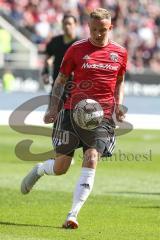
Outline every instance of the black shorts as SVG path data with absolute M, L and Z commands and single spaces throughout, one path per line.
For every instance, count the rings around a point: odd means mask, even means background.
M 73 119 L 72 112 L 72 110 L 64 110 L 63 108 L 59 114 L 57 121 L 56 126 L 53 130 L 52 138 L 54 147 L 55 147 L 55 152 L 58 153 L 66 155 L 73 156 L 76 149 L 82 147 L 84 152 L 88 149 L 90 148 L 94 148 L 103 156 L 109 157 L 112 156 L 112 153 L 115 147 L 115 135 L 114 130 L 115 126 L 113 121 L 112 120 L 104 119 L 101 124 L 101 125 L 96 128 L 92 130 L 87 130 L 83 129 L 76 125 Z

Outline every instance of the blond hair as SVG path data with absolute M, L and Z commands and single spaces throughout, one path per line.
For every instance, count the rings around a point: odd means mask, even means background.
M 102 8 L 98 8 L 94 10 L 90 13 L 90 18 L 92 18 L 100 20 L 105 19 L 109 19 L 110 21 L 111 17 L 111 13 L 106 9 Z

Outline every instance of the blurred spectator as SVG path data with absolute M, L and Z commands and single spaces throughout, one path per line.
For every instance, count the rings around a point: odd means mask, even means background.
M 2 82 L 3 90 L 7 92 L 9 92 L 13 90 L 15 81 L 15 78 L 11 70 L 7 69 L 6 69 L 4 73 L 2 78 Z
M 87 18 L 87 14 L 92 8 L 103 7 L 109 9 L 112 14 L 112 20 L 114 27 L 112 32 L 112 36 L 115 41 L 128 48 L 129 56 L 129 61 L 128 66 L 130 71 L 139 72 L 143 72 L 145 68 L 149 68 L 153 71 L 158 71 L 154 69 L 160 68 L 159 58 L 160 44 L 160 4 L 159 0 L 122 0 L 124 1 L 116 0 L 57 0 L 59 1 L 51 0 L 0 0 L 0 9 L 19 25 L 27 29 L 31 35 L 31 40 L 43 47 L 45 50 L 46 39 L 51 38 L 51 32 L 53 36 L 61 34 L 61 22 L 64 12 L 70 11 L 79 19 L 80 25 L 77 30 L 79 35 L 86 38 L 88 35 Z M 42 47 L 38 48 L 42 50 Z
M 10 52 L 11 52 L 11 36 L 9 32 L 8 32 L 4 29 L 0 28 L 0 53 L 2 53 L 6 54 Z
M 153 71 L 157 73 L 157 74 L 160 73 L 160 49 L 159 51 L 154 53 L 152 59 L 150 61 L 150 67 Z

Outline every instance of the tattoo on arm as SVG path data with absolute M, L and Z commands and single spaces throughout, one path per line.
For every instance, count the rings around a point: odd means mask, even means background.
M 69 77 L 64 74 L 60 72 L 59 73 L 58 77 L 62 80 L 60 81 L 63 82 L 65 84 Z
M 53 87 L 52 92 L 51 105 L 50 103 L 51 107 L 56 108 L 58 107 L 60 101 L 63 94 L 65 85 L 68 78 L 69 77 L 64 74 L 60 73 L 59 73 L 58 77 L 57 77 Z
M 69 77 L 64 74 L 60 73 L 59 74 L 54 84 L 53 90 L 52 92 L 52 96 L 60 97 L 60 99 L 63 94 L 64 89 L 66 82 L 68 78 Z
M 56 83 L 53 89 L 52 96 L 60 97 L 60 99 L 63 94 L 64 88 L 64 86 L 62 84 L 58 83 Z

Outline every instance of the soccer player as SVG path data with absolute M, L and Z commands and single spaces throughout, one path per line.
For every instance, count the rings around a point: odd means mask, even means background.
M 73 85 L 70 96 L 67 100 L 64 106 L 65 110 L 64 114 L 64 118 L 61 126 L 63 131 L 61 135 L 62 142 L 56 149 L 56 155 L 55 159 L 50 159 L 35 166 L 23 180 L 21 186 L 21 190 L 23 194 L 29 193 L 33 186 L 44 174 L 51 175 L 60 175 L 66 173 L 70 165 L 73 154 L 76 148 L 82 147 L 84 155 L 83 159 L 81 175 L 77 183 L 73 196 L 73 201 L 72 206 L 63 225 L 66 228 L 78 228 L 77 216 L 81 208 L 92 191 L 97 164 L 100 157 L 105 156 L 111 156 L 115 145 L 114 126 L 112 116 L 114 111 L 118 121 L 123 121 L 124 114 L 119 106 L 122 104 L 123 98 L 124 75 L 126 70 L 127 54 L 126 49 L 109 39 L 109 33 L 112 28 L 111 21 L 111 15 L 109 10 L 98 8 L 90 13 L 89 25 L 90 33 L 90 38 L 78 41 L 71 46 L 66 53 L 62 62 L 59 74 L 54 85 L 52 103 L 44 117 L 45 123 L 50 123 L 56 121 L 59 101 L 62 95 L 70 73 L 74 71 Z M 86 98 L 93 99 L 99 102 L 103 108 L 105 114 L 105 118 L 101 125 L 91 131 L 82 129 L 74 123 L 72 114 L 75 104 L 81 100 Z

